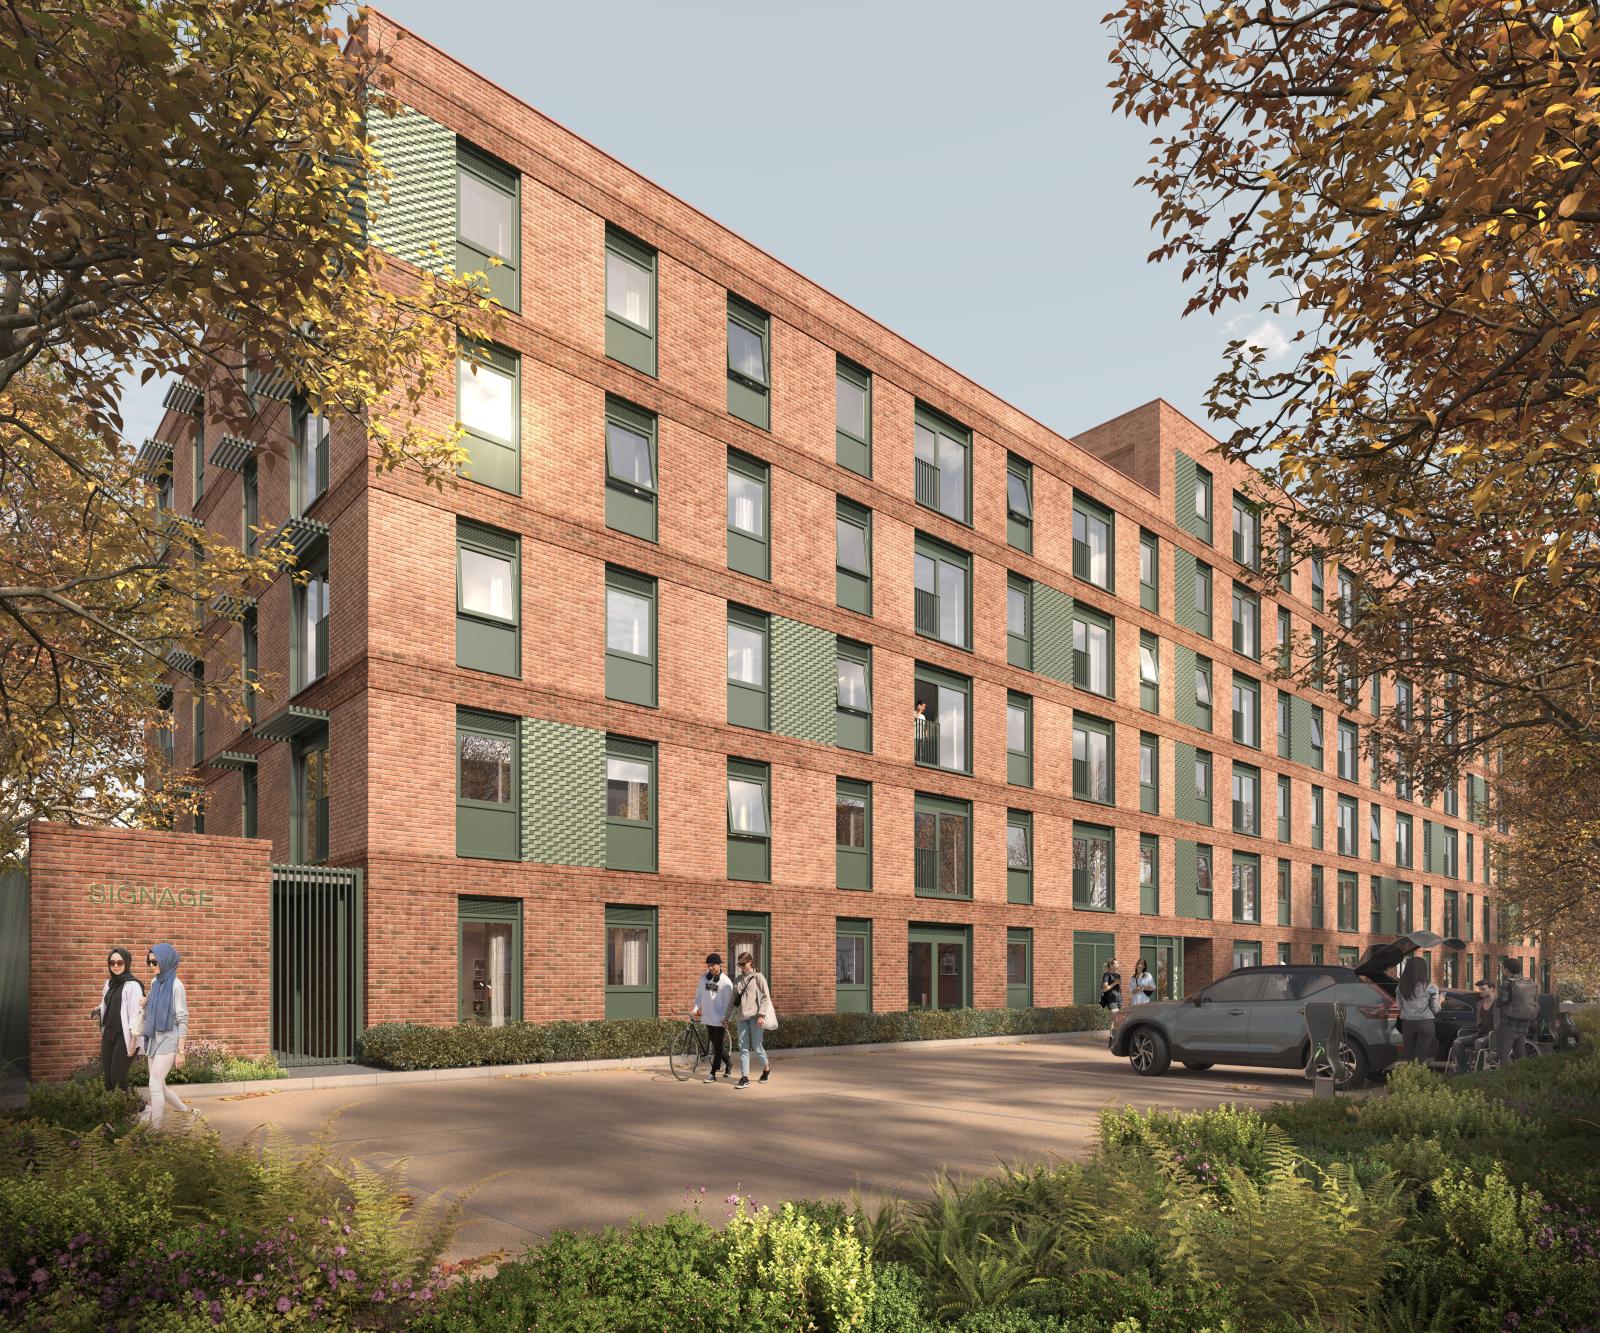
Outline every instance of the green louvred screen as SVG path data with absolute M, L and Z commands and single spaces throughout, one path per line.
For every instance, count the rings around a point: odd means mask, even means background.
M 833 632 L 775 615 L 771 619 L 771 715 L 773 730 L 784 735 L 828 745 L 836 744 L 837 692 L 837 641 Z
M 1319 767 L 1312 744 L 1311 715 L 1311 703 L 1300 696 L 1291 696 L 1290 703 L 1291 742 L 1290 757 L 1294 762 L 1311 767 Z
M 1073 598 L 1048 584 L 1035 580 L 1032 593 L 1033 633 L 1033 666 L 1036 671 L 1062 683 L 1069 684 L 1074 682 L 1073 629 L 1072 622 Z
M 371 143 L 389 174 L 387 202 L 375 197 L 372 205 L 372 241 L 377 247 L 423 269 L 442 275 L 453 270 L 456 242 L 457 153 L 456 132 L 403 105 L 393 117 L 377 112 L 367 125 Z
M 1195 683 L 1197 660 L 1197 655 L 1193 650 L 1182 645 L 1174 645 L 1174 708 L 1176 720 L 1184 725 L 1207 729 L 1198 708 Z
M 522 859 L 540 863 L 600 867 L 606 863 L 606 775 L 605 734 L 601 731 L 535 718 L 523 718 L 521 729 L 522 780 Z
M 1196 796 L 1194 774 L 1197 751 L 1196 747 L 1177 741 L 1174 745 L 1174 814 L 1180 820 L 1196 823 L 1210 823 L 1207 805 Z
M 1194 554 L 1180 547 L 1175 547 L 1173 556 L 1174 574 L 1173 591 L 1175 618 L 1179 626 L 1210 636 L 1210 626 L 1201 616 L 1195 600 L 1195 577 L 1199 561 Z
M 1398 930 L 1398 900 L 1399 882 L 1396 878 L 1382 877 L 1376 883 L 1378 899 L 1377 932 L 1385 934 L 1395 934 Z

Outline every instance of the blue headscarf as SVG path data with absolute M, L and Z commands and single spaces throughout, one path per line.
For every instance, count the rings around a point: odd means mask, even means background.
M 157 961 L 158 975 L 151 984 L 146 1005 L 145 1031 L 158 1033 L 174 1029 L 173 1008 L 173 987 L 180 960 L 179 954 L 172 944 L 163 942 L 155 945 L 150 951 Z

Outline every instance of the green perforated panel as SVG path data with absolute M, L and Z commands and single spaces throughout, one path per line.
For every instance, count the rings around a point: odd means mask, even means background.
M 1308 700 L 1298 696 L 1290 696 L 1291 741 L 1290 757 L 1294 762 L 1317 768 L 1316 754 L 1312 747 L 1311 706 Z
M 395 116 L 374 115 L 368 126 L 371 142 L 392 179 L 387 182 L 388 201 L 373 200 L 372 243 L 399 258 L 430 271 L 444 275 L 453 268 L 456 240 L 457 152 L 454 131 L 403 105 Z
M 606 862 L 605 735 L 601 731 L 535 718 L 521 720 L 522 787 L 522 859 L 541 863 L 601 867 Z
M 1073 598 L 1044 582 L 1034 581 L 1033 586 L 1032 605 L 1033 619 L 1033 663 L 1035 671 L 1066 684 L 1073 684 L 1074 674 L 1072 617 Z
M 1174 645 L 1174 706 L 1177 722 L 1199 728 L 1206 725 L 1197 705 L 1195 682 L 1197 655 L 1193 650 L 1181 645 Z
M 1177 818 L 1184 821 L 1209 824 L 1210 820 L 1207 804 L 1198 798 L 1195 791 L 1194 770 L 1197 751 L 1196 747 L 1179 742 L 1174 744 L 1174 813 Z
M 1385 876 L 1377 881 L 1378 899 L 1378 914 L 1377 929 L 1379 933 L 1392 934 L 1398 932 L 1398 900 L 1399 880 Z
M 771 713 L 773 729 L 778 733 L 831 746 L 836 743 L 837 692 L 837 645 L 834 633 L 777 615 L 771 618 Z
M 1206 621 L 1200 614 L 1195 601 L 1194 590 L 1195 574 L 1199 562 L 1194 554 L 1180 547 L 1174 547 L 1174 586 L 1173 590 L 1175 619 L 1180 626 L 1202 633 L 1209 634 L 1210 630 Z

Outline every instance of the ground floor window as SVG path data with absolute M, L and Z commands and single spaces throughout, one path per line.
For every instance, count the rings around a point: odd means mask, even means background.
M 459 1021 L 494 1027 L 522 1019 L 521 919 L 521 899 L 463 897 L 458 899 Z
M 970 933 L 967 928 L 911 925 L 909 932 L 908 975 L 908 1004 L 911 1009 L 950 1009 L 967 1007 L 970 1003 Z
M 838 1012 L 871 1012 L 871 922 L 867 920 L 840 918 L 836 924 L 836 1008 Z
M 739 973 L 738 959 L 741 953 L 748 951 L 752 955 L 754 968 L 771 982 L 770 963 L 770 915 L 763 913 L 729 912 L 728 917 L 728 948 L 726 965 L 735 978 Z
M 656 910 L 650 907 L 608 906 L 605 911 L 605 1017 L 610 1018 L 655 1017 L 657 1012 Z
M 329 746 L 326 732 L 320 732 L 300 743 L 295 756 L 294 773 L 295 798 L 292 841 L 295 860 L 303 864 L 319 864 L 326 861 L 328 853 L 330 783 L 329 770 Z
M 1261 966 L 1261 944 L 1257 941 L 1237 941 L 1234 946 L 1233 955 L 1233 968 L 1238 968 Z
M 1007 932 L 1007 951 L 1006 956 L 1007 978 L 1007 1005 L 1011 1008 L 1032 1008 L 1033 999 L 1032 930 L 1024 928 L 1009 928 Z
M 1115 958 L 1115 941 L 1112 932 L 1075 931 L 1073 938 L 1073 979 L 1074 1005 L 1094 1005 L 1099 1003 L 1101 976 L 1107 964 Z
M 1156 982 L 1155 1000 L 1181 999 L 1184 995 L 1183 966 L 1184 942 L 1182 938 L 1166 936 L 1143 936 L 1140 941 L 1140 956 Z

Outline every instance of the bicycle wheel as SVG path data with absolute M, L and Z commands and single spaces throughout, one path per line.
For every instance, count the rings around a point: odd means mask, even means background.
M 703 1044 L 698 1031 L 693 1024 L 686 1024 L 674 1034 L 668 1048 L 669 1066 L 674 1077 L 680 1081 L 685 1081 L 693 1075 L 704 1056 Z

